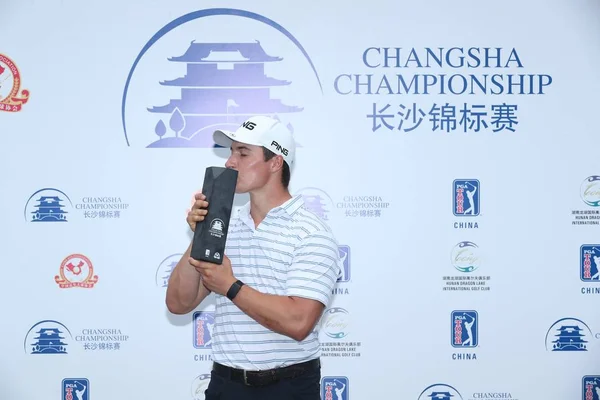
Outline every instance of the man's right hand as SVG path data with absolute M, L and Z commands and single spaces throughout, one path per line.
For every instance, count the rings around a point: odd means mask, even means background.
M 188 213 L 186 220 L 190 227 L 193 232 L 195 231 L 196 224 L 204 220 L 207 213 L 208 202 L 205 200 L 206 196 L 201 193 L 197 193 L 194 198 L 195 198 L 194 204 L 191 209 Z

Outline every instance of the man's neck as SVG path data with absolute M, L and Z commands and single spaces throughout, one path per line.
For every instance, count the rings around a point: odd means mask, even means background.
M 250 193 L 250 214 L 254 222 L 256 227 L 259 225 L 271 209 L 279 206 L 293 197 L 291 195 L 287 189 L 282 188 L 278 190 L 274 190 L 257 192 Z

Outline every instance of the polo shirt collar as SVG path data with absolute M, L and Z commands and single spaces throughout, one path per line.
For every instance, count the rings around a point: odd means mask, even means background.
M 299 209 L 303 206 L 304 200 L 302 195 L 296 195 L 291 198 L 282 204 L 270 210 L 266 217 L 273 216 L 278 217 L 286 215 L 290 217 Z M 239 208 L 239 214 L 240 219 L 250 227 L 254 228 L 253 220 L 250 214 L 250 204 L 249 200 L 246 204 Z
M 292 216 L 297 210 L 303 206 L 304 202 L 303 196 L 301 195 L 296 195 L 278 207 L 274 208 L 277 209 L 283 209 L 288 215 Z

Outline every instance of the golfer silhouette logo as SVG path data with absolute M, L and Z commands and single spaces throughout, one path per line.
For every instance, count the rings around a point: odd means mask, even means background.
M 453 182 L 453 211 L 455 216 L 478 216 L 480 213 L 480 182 L 476 179 L 458 179 Z
M 582 390 L 582 400 L 600 400 L 600 376 L 584 376 L 582 380 L 583 387 Z
M 327 376 L 322 378 L 321 387 L 321 400 L 349 400 L 349 381 L 347 377 L 341 376 Z
M 350 263 L 350 246 L 346 245 L 339 245 L 338 248 L 339 252 L 339 256 L 343 267 L 340 275 L 338 278 L 338 282 L 349 282 L 351 278 Z
M 478 329 L 479 323 L 478 312 L 471 310 L 454 310 L 451 315 L 451 336 L 452 340 L 451 343 L 453 347 L 460 348 L 473 348 L 478 346 Z
M 62 400 L 89 400 L 89 380 L 84 378 L 80 378 L 74 379 L 64 379 L 62 382 Z
M 214 312 L 198 311 L 193 314 L 194 338 L 194 347 L 198 349 L 210 349 L 212 344 L 213 327 L 215 323 L 214 318 Z
M 582 245 L 580 249 L 580 279 L 585 282 L 593 282 L 600 283 L 600 244 L 596 244 L 592 245 Z

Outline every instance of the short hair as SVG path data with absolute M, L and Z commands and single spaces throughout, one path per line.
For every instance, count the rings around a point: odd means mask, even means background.
M 287 189 L 289 185 L 290 179 L 290 169 L 288 163 L 284 160 L 281 178 L 281 182 L 283 186 Z M 276 154 L 270 150 L 265 147 L 261 147 L 263 148 L 264 161 L 268 161 L 273 158 Z

